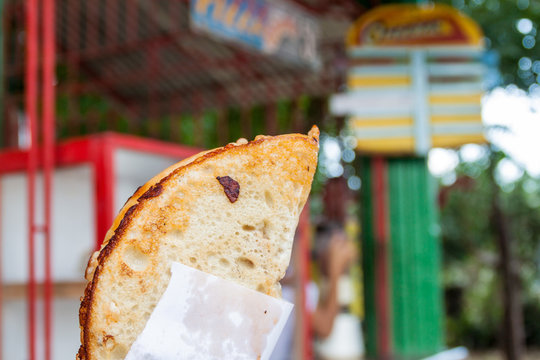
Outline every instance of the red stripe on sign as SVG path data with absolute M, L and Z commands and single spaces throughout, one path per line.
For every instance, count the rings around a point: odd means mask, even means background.
M 37 105 L 38 91 L 37 85 L 38 81 L 38 7 L 37 0 L 26 0 L 26 42 L 25 107 L 26 114 L 28 121 L 27 128 L 30 139 L 28 161 L 27 165 L 28 217 L 28 291 L 27 295 L 28 317 L 28 358 L 32 360 L 36 359 L 36 286 L 35 255 L 35 186 L 38 157 L 37 148 L 37 117 L 38 109 Z
M 373 209 L 375 224 L 376 257 L 375 270 L 375 293 L 377 328 L 377 348 L 378 358 L 387 360 L 390 356 L 390 340 L 391 334 L 389 300 L 389 283 L 388 279 L 389 269 L 388 254 L 389 248 L 388 244 L 389 240 L 388 231 L 388 214 L 387 199 L 388 195 L 387 178 L 387 160 L 382 157 L 375 157 L 372 161 L 373 176 L 372 183 L 372 189 L 374 198 L 373 205 Z
M 43 61 L 42 76 L 43 81 L 42 100 L 43 163 L 45 216 L 45 233 L 44 250 L 45 254 L 44 285 L 44 337 L 45 341 L 44 356 L 44 360 L 52 360 L 52 350 L 53 315 L 52 254 L 51 223 L 52 225 L 52 189 L 54 161 L 55 123 L 55 46 L 55 0 L 44 0 L 42 10 Z

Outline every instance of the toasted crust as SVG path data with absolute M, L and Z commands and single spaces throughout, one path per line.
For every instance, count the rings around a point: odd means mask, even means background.
M 302 207 L 307 197 L 316 165 L 316 156 L 318 148 L 319 129 L 314 126 L 307 136 L 300 134 L 290 134 L 273 137 L 263 136 L 258 136 L 255 140 L 248 143 L 241 141 L 219 148 L 201 153 L 180 162 L 166 169 L 137 190 L 133 196 L 128 200 L 115 219 L 110 229 L 107 233 L 101 249 L 92 255 L 89 261 L 85 276 L 88 281 L 81 303 L 79 317 L 81 332 L 81 346 L 77 355 L 78 360 L 93 360 L 97 359 L 93 353 L 94 343 L 92 337 L 92 320 L 96 305 L 95 296 L 105 267 L 108 260 L 123 239 L 126 232 L 145 204 L 155 198 L 159 197 L 167 186 L 170 179 L 202 166 L 208 161 L 221 155 L 229 155 L 234 156 L 248 153 L 252 151 L 258 151 L 257 147 L 270 142 L 290 143 L 301 142 L 313 149 L 313 157 L 308 160 L 307 172 L 311 175 L 301 177 L 302 194 L 299 199 Z M 280 296 L 270 287 L 263 291 L 274 296 Z M 275 286 L 274 279 L 268 279 L 269 286 Z

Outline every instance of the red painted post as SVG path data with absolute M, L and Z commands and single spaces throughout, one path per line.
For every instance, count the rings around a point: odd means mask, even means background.
M 52 304 L 53 300 L 52 281 L 52 261 L 51 257 L 52 247 L 51 232 L 52 208 L 51 197 L 53 177 L 54 157 L 55 119 L 55 22 L 55 0 L 43 0 L 42 4 L 43 52 L 42 93 L 43 101 L 42 119 L 43 143 L 43 161 L 45 221 L 44 246 L 45 257 L 44 282 L 44 338 L 45 342 L 44 353 L 45 360 L 52 360 L 52 327 L 53 309 Z
M 377 351 L 380 358 L 384 360 L 390 358 L 390 340 L 391 336 L 389 294 L 390 285 L 388 277 L 389 275 L 389 269 L 388 252 L 389 248 L 388 219 L 388 206 L 387 161 L 382 157 L 374 157 L 372 161 L 373 167 L 373 175 L 372 184 L 374 197 L 373 206 L 373 212 L 375 216 L 375 229 L 376 249 L 375 282 L 376 284 L 375 295 L 377 319 Z
M 2 210 L 2 178 L 0 174 L 0 360 L 2 360 L 3 356 L 2 353 L 3 345 L 2 341 L 3 337 L 3 320 L 2 316 L 3 308 L 3 286 L 4 284 L 2 270 L 3 265 L 2 262 L 2 258 L 3 254 L 2 249 Z
M 114 147 L 109 138 L 104 138 L 99 144 L 91 149 L 92 153 L 94 168 L 94 182 L 95 186 L 94 193 L 95 199 L 94 201 L 95 205 L 96 235 L 95 250 L 99 250 L 100 247 L 109 228 L 112 224 L 114 213 L 114 190 L 115 180 L 114 159 L 113 155 Z
M 313 359 L 312 348 L 311 317 L 311 314 L 308 309 L 306 297 L 306 287 L 310 280 L 309 260 L 310 256 L 310 243 L 309 220 L 309 203 L 307 203 L 304 208 L 300 216 L 299 226 L 300 234 L 299 238 L 300 264 L 299 268 L 301 272 L 300 276 L 301 278 L 300 285 L 301 283 L 302 314 L 303 340 L 302 345 L 302 359 L 307 360 Z
M 35 217 L 35 180 L 37 165 L 37 99 L 38 91 L 37 87 L 38 79 L 38 37 L 37 0 L 26 0 L 26 58 L 25 91 L 25 108 L 27 119 L 27 132 L 29 136 L 29 155 L 27 165 L 28 212 L 28 246 L 29 250 L 28 259 L 28 268 L 29 274 L 27 299 L 28 297 L 28 320 L 29 360 L 36 360 L 36 290 L 35 267 L 35 234 L 36 230 Z

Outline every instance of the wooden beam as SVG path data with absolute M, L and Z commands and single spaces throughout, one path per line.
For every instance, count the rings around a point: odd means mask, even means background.
M 58 282 L 53 284 L 53 298 L 66 298 L 77 299 L 83 296 L 84 290 L 86 286 L 86 282 Z M 21 300 L 26 298 L 28 286 L 24 283 L 19 283 L 15 284 L 6 284 L 2 285 L 3 301 L 17 300 Z M 39 283 L 36 287 L 36 298 L 42 298 L 44 294 L 44 283 Z

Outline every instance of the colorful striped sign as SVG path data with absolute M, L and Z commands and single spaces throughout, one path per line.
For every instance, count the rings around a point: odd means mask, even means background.
M 408 5 L 387 5 L 369 12 L 358 20 L 348 34 L 348 51 L 351 62 L 347 78 L 348 92 L 333 96 L 330 103 L 332 114 L 349 117 L 349 125 L 358 139 L 357 148 L 361 152 L 381 154 L 409 154 L 424 155 L 433 147 L 455 147 L 469 142 L 480 143 L 484 142 L 481 114 L 482 85 L 485 69 L 480 59 L 483 53 L 482 34 L 474 22 L 450 7 L 437 5 L 426 8 Z M 386 37 L 370 38 L 367 34 L 377 26 L 387 28 Z M 431 27 L 433 34 L 424 33 L 426 24 L 438 24 Z

